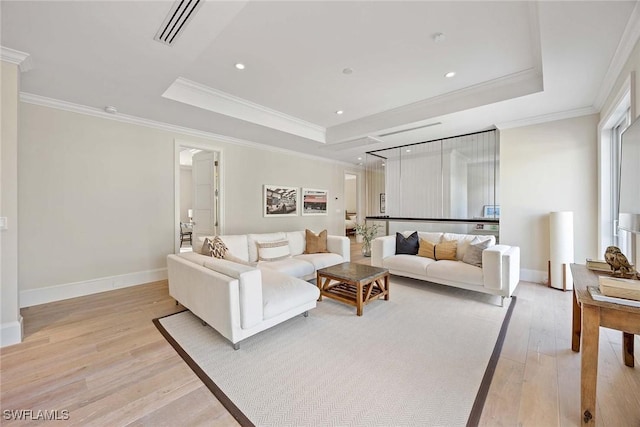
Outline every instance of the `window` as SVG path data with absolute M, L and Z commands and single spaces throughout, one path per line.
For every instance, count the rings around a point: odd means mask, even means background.
M 623 132 L 630 124 L 630 110 L 628 107 L 611 130 L 611 194 L 610 207 L 613 220 L 613 226 L 611 232 L 611 240 L 612 244 L 619 247 L 623 253 L 629 253 L 630 247 L 629 236 L 627 232 L 618 230 L 618 219 L 619 182 L 621 137 Z
M 603 259 L 606 248 L 611 245 L 619 246 L 622 251 L 629 250 L 630 239 L 626 232 L 618 230 L 618 208 L 620 153 L 620 145 L 622 132 L 629 126 L 632 112 L 631 103 L 632 96 L 631 85 L 634 75 L 630 74 L 620 89 L 615 99 L 606 112 L 602 112 L 602 119 L 598 127 L 598 167 L 599 171 L 598 178 L 598 257 Z

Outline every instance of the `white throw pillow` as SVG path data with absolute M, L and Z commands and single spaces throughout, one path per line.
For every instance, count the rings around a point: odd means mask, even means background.
M 284 259 L 290 257 L 290 253 L 289 244 L 287 240 L 278 240 L 280 241 L 264 242 L 257 242 L 258 250 L 258 257 L 260 261 L 274 261 Z

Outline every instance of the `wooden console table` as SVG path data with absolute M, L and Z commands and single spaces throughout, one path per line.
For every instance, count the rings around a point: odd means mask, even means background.
M 596 410 L 596 391 L 598 362 L 599 330 L 600 326 L 623 331 L 623 355 L 625 366 L 634 367 L 634 334 L 640 334 L 640 308 L 624 305 L 593 300 L 586 287 L 591 286 L 598 287 L 598 274 L 591 270 L 587 269 L 585 265 L 571 264 L 574 284 L 572 343 L 572 351 L 579 352 L 581 347 L 580 340 L 582 335 L 581 380 L 581 426 L 594 426 Z

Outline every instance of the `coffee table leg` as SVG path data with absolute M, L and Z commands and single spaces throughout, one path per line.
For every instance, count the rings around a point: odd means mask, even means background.
M 390 289 L 389 284 L 389 276 L 387 275 L 385 275 L 384 280 L 385 290 L 386 292 L 385 297 L 384 299 L 388 301 L 390 297 L 389 293 Z
M 363 310 L 363 285 L 360 281 L 357 285 L 356 306 L 357 310 L 357 314 L 358 316 L 362 316 Z
M 322 279 L 320 275 L 318 273 L 316 278 L 317 284 L 318 289 L 319 287 L 320 293 L 320 294 L 317 301 L 322 301 L 322 286 L 321 281 Z

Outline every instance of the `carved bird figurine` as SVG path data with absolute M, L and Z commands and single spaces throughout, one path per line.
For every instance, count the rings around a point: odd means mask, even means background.
M 612 270 L 614 275 L 618 272 L 623 276 L 629 273 L 633 273 L 633 268 L 624 254 L 620 250 L 617 246 L 609 246 L 606 250 L 604 256 L 606 261 L 610 266 Z

